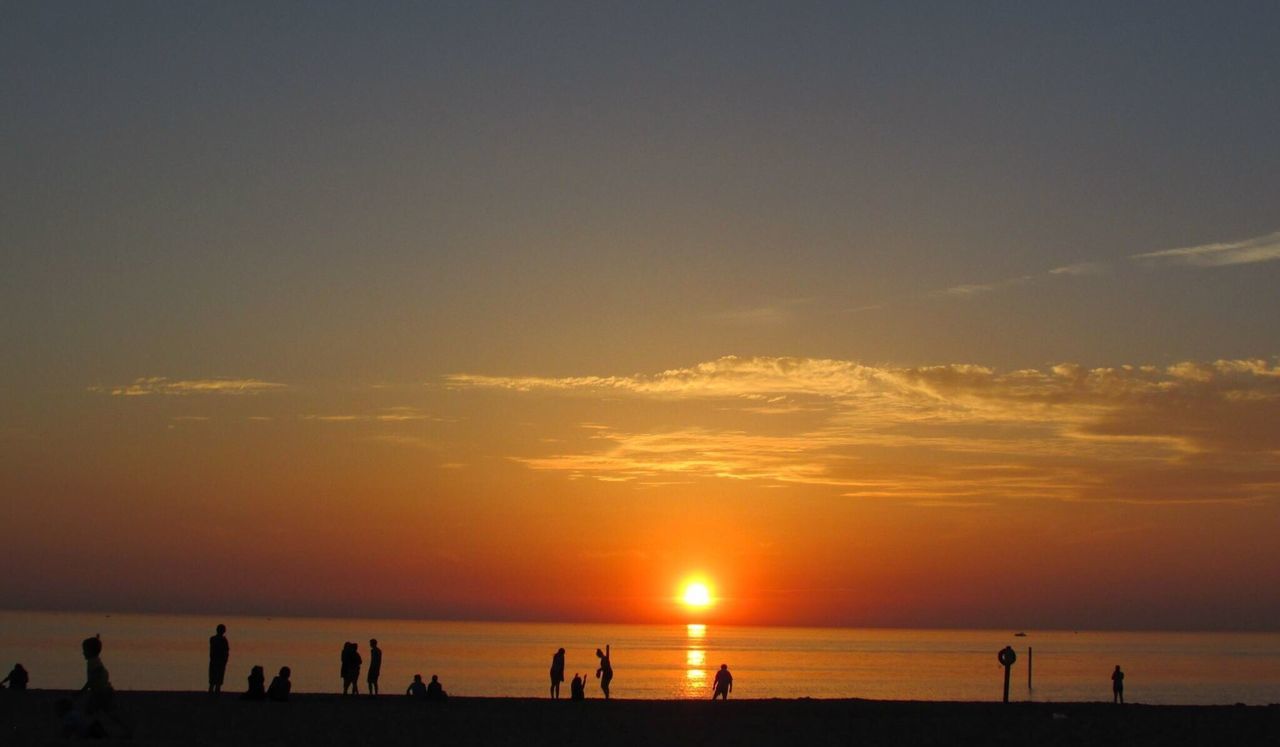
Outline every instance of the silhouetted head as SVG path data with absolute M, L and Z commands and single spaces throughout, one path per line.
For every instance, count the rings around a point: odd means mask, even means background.
M 369 643 L 371 647 L 375 647 L 379 644 L 378 643 L 377 639 L 370 639 Z
M 558 649 L 557 654 L 558 654 L 562 655 L 566 653 L 564 648 L 562 647 Z
M 422 675 L 420 674 L 415 674 L 413 678 L 415 683 L 421 683 L 422 681 Z
M 723 662 L 720 666 L 720 669 L 723 670 L 727 670 L 727 664 L 723 664 Z
M 225 624 L 218 624 L 216 627 L 216 633 L 219 635 L 223 635 L 227 631 Z
M 597 648 L 595 653 L 598 658 L 604 658 L 604 654 L 602 650 L 598 648 Z
M 438 675 L 433 674 L 431 679 L 432 679 L 433 684 L 434 683 L 438 682 Z
M 1115 665 L 1115 671 L 1120 671 L 1121 668 L 1119 664 Z
M 251 674 L 264 675 L 265 673 L 264 667 L 260 665 L 254 665 L 251 670 Z
M 283 666 L 279 671 L 279 675 L 281 678 L 288 679 L 291 675 L 291 669 L 287 666 Z
M 87 638 L 82 641 L 82 651 L 85 658 L 87 659 L 99 656 L 102 649 L 102 645 L 99 634 L 91 638 Z

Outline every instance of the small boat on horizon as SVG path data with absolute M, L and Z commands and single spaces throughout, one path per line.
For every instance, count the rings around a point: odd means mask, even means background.
M 1020 631 L 1014 634 L 1015 637 L 1025 637 L 1028 635 L 1024 632 Z

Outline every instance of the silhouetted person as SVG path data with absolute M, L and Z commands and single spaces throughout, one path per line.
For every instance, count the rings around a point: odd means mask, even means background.
M 108 718 L 115 722 L 123 731 L 126 737 L 132 735 L 132 726 L 114 710 L 114 690 L 110 682 L 109 673 L 101 659 L 102 643 L 99 636 L 82 640 L 82 653 L 86 661 L 86 682 L 80 691 L 81 695 L 87 693 L 86 714 L 92 718 Z
M 575 673 L 574 677 L 570 684 L 571 690 L 571 700 L 585 700 L 585 679 L 579 674 Z
M 240 696 L 242 700 L 260 701 L 265 699 L 266 695 L 265 686 L 265 669 L 260 665 L 254 665 L 247 679 L 247 691 Z
M 358 694 L 358 680 L 363 659 L 358 652 L 358 644 L 348 641 L 344 646 L 341 659 L 341 676 L 343 683 L 343 694 Z
M 1111 676 L 1113 687 L 1113 703 L 1124 704 L 1124 674 L 1121 670 L 1120 666 L 1117 664 Z
M 595 675 L 600 681 L 600 685 L 605 698 L 609 700 L 610 694 L 610 684 L 613 677 L 613 670 L 611 665 L 610 652 L 610 646 L 607 644 L 604 652 L 597 648 L 596 654 L 600 661 L 600 667 L 596 670 Z
M 378 646 L 378 641 L 374 639 L 369 640 L 370 648 L 370 665 L 367 672 L 367 692 L 371 695 L 378 695 L 378 683 L 382 660 L 382 651 Z
M 425 696 L 426 700 L 436 702 L 442 702 L 447 700 L 447 694 L 438 680 L 438 676 L 433 674 L 430 682 L 427 686 Z
M 408 687 L 405 694 L 412 697 L 418 697 L 425 698 L 427 695 L 427 686 L 423 683 L 421 674 L 415 674 L 413 681 Z
M 0 680 L 0 687 L 7 683 L 12 690 L 26 691 L 29 680 L 29 675 L 21 663 L 15 663 L 10 673 L 2 680 Z
M 229 658 L 229 642 L 225 635 L 226 631 L 225 625 L 217 624 L 215 635 L 209 638 L 209 694 L 218 696 L 224 681 L 226 668 Z
M 279 670 L 279 674 L 273 679 L 266 693 L 267 700 L 281 702 L 287 702 L 291 689 L 291 670 L 288 666 L 284 666 Z
M 552 699 L 559 699 L 560 685 L 565 679 L 565 649 L 560 647 L 553 657 L 550 669 L 550 693 Z
M 713 700 L 719 697 L 726 700 L 732 689 L 733 683 L 733 678 L 727 667 L 727 664 L 722 664 L 713 681 Z

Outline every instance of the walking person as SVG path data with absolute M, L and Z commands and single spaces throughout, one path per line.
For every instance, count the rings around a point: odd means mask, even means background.
M 218 696 L 222 687 L 229 658 L 229 642 L 225 635 L 227 629 L 225 625 L 219 623 L 216 627 L 215 635 L 209 638 L 209 664 L 208 675 L 209 687 L 208 691 L 211 696 Z
M 109 673 L 101 659 L 102 643 L 99 636 L 82 640 L 82 653 L 86 661 L 86 684 L 80 689 L 80 694 L 87 694 L 86 715 L 91 718 L 99 720 L 101 726 L 101 718 L 107 718 L 114 722 L 121 731 L 121 736 L 128 738 L 132 737 L 133 728 L 131 723 L 119 713 L 115 707 L 114 690 L 110 681 Z
M 727 701 L 728 696 L 732 689 L 733 685 L 733 678 L 727 667 L 727 664 L 722 664 L 713 681 L 713 700 L 719 697 Z

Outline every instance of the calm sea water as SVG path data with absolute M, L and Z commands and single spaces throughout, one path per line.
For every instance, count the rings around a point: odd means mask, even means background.
M 773 628 L 744 627 L 423 622 L 411 621 L 0 612 L 0 665 L 6 673 L 14 661 L 24 663 L 36 688 L 77 688 L 84 682 L 84 665 L 78 641 L 99 632 L 104 640 L 104 661 L 118 690 L 203 690 L 206 682 L 208 639 L 216 622 L 226 623 L 232 650 L 226 689 L 240 692 L 251 665 L 262 664 L 271 676 L 283 664 L 291 667 L 296 692 L 340 692 L 339 655 L 343 641 L 357 641 L 367 664 L 369 638 L 376 636 L 385 652 L 381 683 L 384 694 L 401 694 L 415 673 L 438 674 L 451 695 L 545 697 L 551 656 L 562 645 L 567 651 L 567 674 L 595 672 L 595 649 L 611 643 L 615 676 L 612 695 L 621 698 L 709 698 L 711 678 L 722 662 L 734 673 L 736 698 L 845 698 L 948 700 L 998 700 L 1003 678 L 995 653 L 1007 644 L 1018 650 L 1010 696 L 1014 700 L 1069 701 L 1110 700 L 1110 672 L 1117 662 L 1127 672 L 1126 695 L 1129 701 L 1157 704 L 1280 703 L 1280 634 L 1029 631 L 1027 637 L 1015 637 L 1008 631 Z M 1027 688 L 1027 647 L 1033 647 L 1033 688 Z M 591 676 L 587 697 L 600 697 L 597 681 Z

